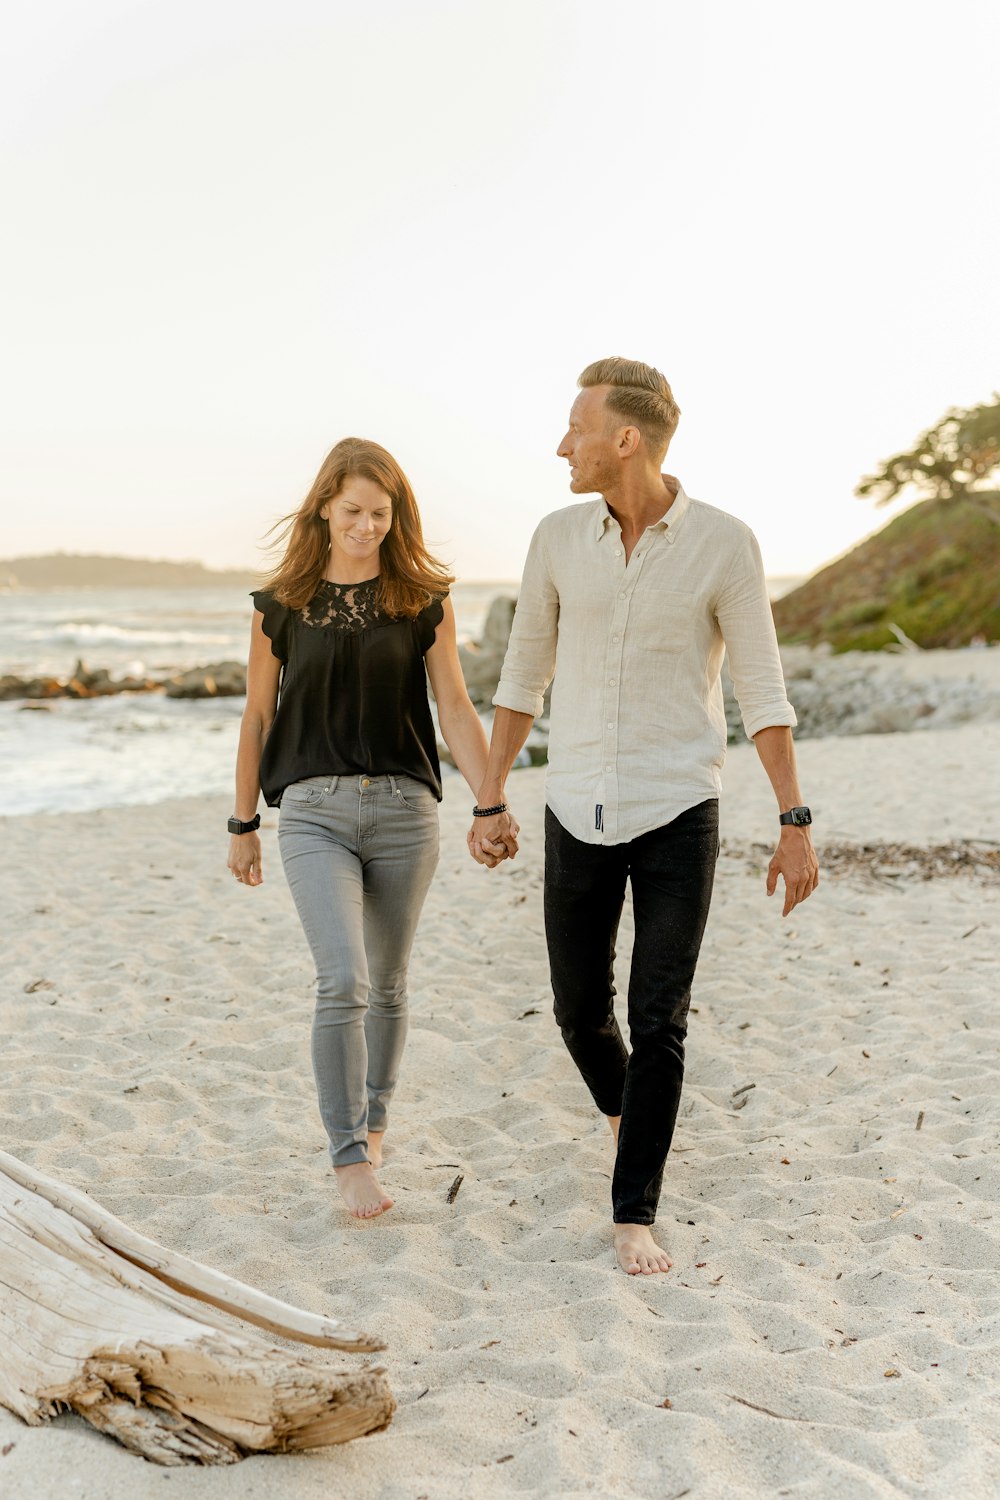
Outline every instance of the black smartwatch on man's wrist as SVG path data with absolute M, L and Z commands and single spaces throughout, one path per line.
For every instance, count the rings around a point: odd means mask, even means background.
M 809 826 L 812 822 L 812 815 L 810 809 L 806 806 L 797 806 L 779 815 L 779 823 L 788 826 Z
M 260 816 L 258 812 L 251 821 L 242 821 L 234 816 L 229 818 L 227 825 L 228 833 L 235 835 L 241 835 L 255 831 L 259 828 L 260 822 Z

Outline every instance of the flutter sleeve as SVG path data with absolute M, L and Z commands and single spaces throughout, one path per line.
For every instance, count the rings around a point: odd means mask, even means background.
M 263 615 L 263 631 L 270 641 L 272 653 L 282 664 L 287 664 L 291 612 L 288 607 L 277 602 L 268 590 L 256 590 L 251 593 L 255 608 Z
M 423 609 L 417 619 L 418 636 L 420 643 L 421 650 L 424 654 L 434 645 L 437 626 L 441 623 L 444 614 L 443 603 L 448 596 L 446 591 L 434 598 L 430 604 Z

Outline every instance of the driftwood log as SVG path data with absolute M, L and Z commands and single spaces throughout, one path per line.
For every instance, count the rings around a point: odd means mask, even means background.
M 0 1402 L 33 1426 L 68 1408 L 146 1458 L 163 1465 L 231 1463 L 251 1452 L 303 1449 L 341 1442 L 387 1426 L 396 1407 L 383 1368 L 338 1369 L 311 1352 L 288 1350 L 256 1334 L 233 1327 L 225 1313 L 288 1339 L 325 1348 L 367 1353 L 385 1347 L 380 1340 L 290 1306 L 144 1238 L 76 1190 L 48 1178 L 0 1150 Z

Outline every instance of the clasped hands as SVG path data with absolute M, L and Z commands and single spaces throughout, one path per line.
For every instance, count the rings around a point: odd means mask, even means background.
M 521 827 L 511 813 L 507 811 L 488 818 L 475 818 L 467 836 L 468 851 L 477 862 L 489 868 L 493 868 L 505 859 L 514 858 L 518 851 L 518 835 Z

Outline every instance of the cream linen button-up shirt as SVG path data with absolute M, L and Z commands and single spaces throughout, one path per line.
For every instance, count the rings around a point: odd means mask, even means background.
M 719 673 L 726 653 L 747 736 L 771 726 L 794 726 L 797 718 L 787 698 L 759 547 L 750 529 L 735 517 L 689 497 L 680 487 L 667 513 L 640 536 L 627 566 L 621 530 L 603 498 L 574 505 L 544 517 L 529 548 L 509 644 L 493 705 L 539 716 L 548 684 L 553 681 L 545 800 L 564 828 L 581 841 L 594 844 L 623 843 L 666 824 L 700 801 L 719 796 L 728 734 Z

